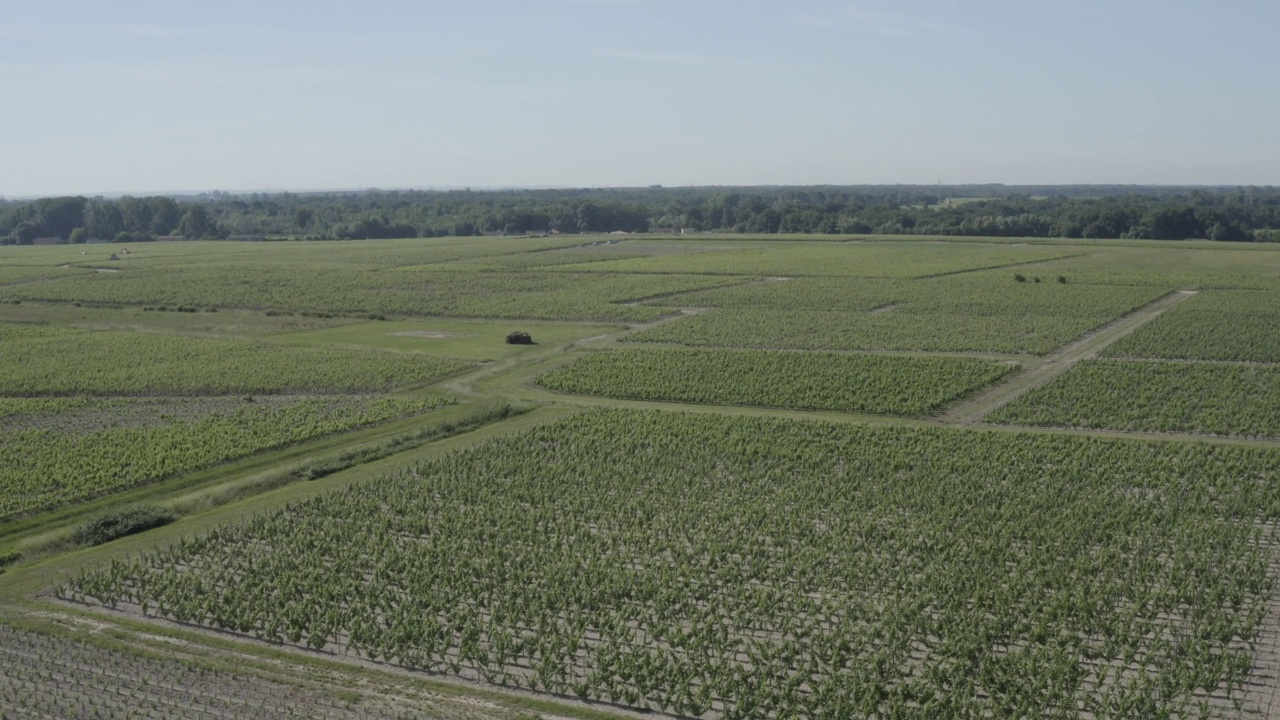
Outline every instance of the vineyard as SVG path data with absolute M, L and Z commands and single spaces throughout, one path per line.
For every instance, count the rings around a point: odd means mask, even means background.
M 895 308 L 888 312 L 859 314 L 842 312 L 766 310 L 715 310 L 632 334 L 626 341 L 641 343 L 670 343 L 698 347 L 822 350 L 962 352 L 1016 354 L 1043 354 L 1102 323 L 1097 318 L 1045 315 L 978 316 L 946 313 L 915 314 Z
M 966 358 L 855 355 L 723 350 L 629 349 L 592 353 L 568 366 L 539 377 L 539 385 L 563 393 L 602 395 L 614 398 L 745 405 L 913 416 L 924 415 L 996 381 L 1018 368 L 1014 365 Z
M 0 720 L 44 720 L 52 717 L 103 720 L 152 720 L 228 718 L 272 720 L 279 718 L 338 720 L 428 720 L 511 720 L 518 717 L 515 712 L 494 706 L 488 708 L 438 697 L 364 698 L 351 691 L 334 692 L 331 687 L 310 687 L 210 668 L 193 659 L 180 661 L 163 660 L 0 625 Z
M 4 362 L 0 364 L 0 394 L 15 396 L 70 394 L 131 395 L 210 395 L 236 393 L 361 392 L 421 383 L 471 367 L 467 362 L 417 354 L 361 351 L 327 347 L 295 347 L 251 340 L 121 331 L 89 331 L 0 324 L 0 341 L 4 342 Z
M 682 295 L 681 303 L 709 305 L 718 309 L 630 335 L 628 341 L 683 344 L 688 346 L 822 350 L 970 352 L 1013 354 L 1044 354 L 1078 336 L 1159 298 L 1168 291 L 1150 287 L 1115 287 L 1017 281 L 1011 274 L 976 278 L 946 278 L 923 282 L 860 280 L 798 279 Z
M 46 403 L 0 398 L 0 483 L 0 522 L 37 510 L 50 509 L 127 489 L 265 450 L 289 445 L 317 437 L 427 411 L 444 403 L 440 400 L 414 400 L 398 398 L 358 398 L 340 397 L 297 398 L 283 402 L 225 401 L 209 403 L 192 411 L 191 403 L 110 400 L 85 403 L 55 399 Z
M 734 248 L 688 255 L 673 255 L 559 266 L 556 270 L 577 272 L 670 273 L 696 273 L 763 276 L 827 276 L 908 278 L 931 276 L 1064 258 L 1074 255 L 1070 248 L 1047 247 L 1011 247 L 977 243 L 915 244 L 858 242 L 848 243 L 783 243 L 766 243 L 760 248 Z
M 1045 387 L 1033 391 L 988 418 L 990 422 L 1020 425 L 1055 426 L 1265 437 L 1280 437 L 1280 366 L 1248 366 L 1205 363 L 1095 361 L 1084 363 Z
M 1240 291 L 1206 291 L 1109 349 L 1107 355 L 1115 357 L 1161 358 L 1280 363 L 1280 294 L 1244 290 Z
M 188 265 L 132 267 L 132 258 L 121 272 L 88 274 L 50 282 L 0 286 L 0 300 L 63 302 L 162 307 L 235 308 L 326 313 L 538 319 L 562 319 L 637 322 L 655 319 L 666 314 L 659 308 L 625 304 L 636 300 L 737 282 L 735 278 L 692 275 L 647 275 L 604 273 L 586 273 L 570 276 L 549 272 L 483 272 L 439 266 L 378 269 L 322 263 L 300 268 L 283 265 L 242 266 Z M 229 274 L 240 278 L 228 284 Z
M 695 717 L 1025 717 L 1029 716 L 1202 717 L 1224 712 L 1242 694 L 1272 590 L 1273 524 L 1280 514 L 1279 459 L 1273 453 L 1237 448 L 628 411 L 602 409 L 492 441 L 380 480 L 303 502 L 78 575 L 56 590 L 63 597 L 308 648 L 500 684 Z
M 807 718 L 1270 718 L 1280 702 L 1280 251 L 1261 245 L 1054 239 L 580 235 L 373 241 L 177 242 L 0 248 L 0 717 L 435 717 L 518 720 L 638 716 L 709 720 Z

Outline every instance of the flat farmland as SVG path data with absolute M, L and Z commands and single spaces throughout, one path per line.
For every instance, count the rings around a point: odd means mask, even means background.
M 899 715 L 916 706 L 944 716 L 1014 716 L 1079 710 L 1099 715 L 1187 715 L 1220 690 L 1237 697 L 1251 665 L 1254 639 L 1269 605 L 1273 543 L 1268 528 L 1280 511 L 1280 489 L 1266 479 L 1280 469 L 1280 458 L 1269 452 L 1072 438 L 857 426 L 598 410 L 416 467 L 384 480 L 287 508 L 74 578 L 56 591 L 62 598 L 241 633 L 275 642 L 507 685 L 684 715 L 717 717 Z
M 7 361 L 0 369 L 0 393 L 13 396 L 84 394 L 99 395 L 267 394 L 306 392 L 324 393 L 374 391 L 424 382 L 467 369 L 472 363 L 453 359 L 385 352 L 361 352 L 331 347 L 294 347 L 252 340 L 136 332 L 35 329 L 0 326 L 0 338 L 9 338 L 5 345 Z
M 818 243 L 766 248 L 731 248 L 687 256 L 675 255 L 617 260 L 580 265 L 564 265 L 554 268 L 560 271 L 624 272 L 631 273 L 705 273 L 710 274 L 875 277 L 925 277 L 1030 263 L 1069 257 L 1078 253 L 1069 248 L 1045 247 L 1005 247 L 991 244 L 937 243 L 892 244 L 855 241 L 850 243 Z
M 590 718 L 1274 718 L 1280 663 L 1280 403 L 1275 318 L 1280 307 L 1280 248 L 1231 244 L 1036 239 L 580 235 L 351 241 L 140 243 L 106 246 L 0 247 L 0 653 L 0 692 L 4 717 L 131 716 Z M 511 331 L 530 332 L 534 344 L 507 344 Z
M 533 346 L 507 344 L 504 339 L 512 331 L 528 332 L 536 346 L 559 346 L 623 330 L 623 326 L 582 323 L 566 324 L 542 322 L 498 321 L 463 321 L 444 318 L 363 322 L 316 330 L 284 333 L 271 336 L 270 341 L 292 345 L 356 347 L 417 353 L 469 361 L 488 361 L 512 358 L 529 351 Z
M 1016 365 L 972 359 L 720 350 L 631 349 L 591 353 L 569 366 L 540 377 L 537 383 L 552 390 L 634 399 L 733 404 L 915 416 L 924 415 L 992 383 L 1018 369 Z

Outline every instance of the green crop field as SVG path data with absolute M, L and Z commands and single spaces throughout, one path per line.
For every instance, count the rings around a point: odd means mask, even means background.
M 203 402 L 109 401 L 69 404 L 57 398 L 46 405 L 18 399 L 16 408 L 6 408 L 12 401 L 0 398 L 0 484 L 6 491 L 0 498 L 0 523 L 19 514 L 56 507 L 137 486 L 265 450 L 285 446 L 332 433 L 427 411 L 439 405 L 441 401 L 398 398 L 366 399 L 336 396 L 268 402 L 249 400 Z
M 505 337 L 513 330 L 528 331 L 537 346 L 560 346 L 603 334 L 613 333 L 624 329 L 618 326 L 577 323 L 571 324 L 542 322 L 470 321 L 435 318 L 428 320 L 377 321 L 351 324 L 317 330 L 286 333 L 270 336 L 272 342 L 302 345 L 327 345 L 420 353 L 444 357 L 475 361 L 494 360 L 516 357 L 530 350 L 530 346 L 506 344 Z
M 105 395 L 337 392 L 376 390 L 422 382 L 468 368 L 470 363 L 408 353 L 364 352 L 325 347 L 295 347 L 250 340 L 136 332 L 26 329 L 19 325 L 16 329 L 0 329 L 0 337 L 14 337 L 5 344 L 6 361 L 0 366 L 0 394 L 27 395 L 79 393 Z
M 922 416 L 995 381 L 1018 368 L 1013 365 L 972 359 L 720 350 L 627 349 L 594 353 L 538 379 L 540 385 L 559 392 L 603 395 L 617 398 L 745 405 Z
M 734 248 L 691 255 L 676 255 L 559 266 L 555 270 L 639 273 L 690 273 L 798 276 L 898 277 L 923 277 L 1014 265 L 1069 257 L 1076 253 L 1070 248 L 1010 248 L 987 244 L 921 243 L 910 245 L 853 242 L 849 243 L 817 243 L 790 247 Z
M 191 257 L 143 246 L 115 261 L 107 261 L 103 272 L 84 271 L 51 281 L 0 285 L 0 301 L 31 301 L 164 307 L 233 308 L 360 315 L 374 314 L 618 321 L 644 321 L 661 317 L 662 311 L 629 303 L 664 295 L 732 283 L 734 279 L 681 274 L 659 276 L 615 273 L 586 273 L 571 280 L 555 272 L 485 271 L 471 267 L 453 268 L 445 261 L 487 256 L 499 248 L 511 253 L 522 248 L 530 258 L 543 258 L 546 249 L 565 245 L 567 241 L 501 239 L 495 248 L 488 240 L 477 240 L 470 251 L 464 242 L 424 240 L 369 249 L 344 243 L 287 243 L 252 251 L 227 250 L 218 243 L 191 243 Z M 44 251 L 52 268 L 70 257 Z
M 0 246 L 0 716 L 113 717 L 254 716 L 548 718 L 1028 718 L 1273 718 L 1280 696 L 1280 248 L 1259 244 L 1033 238 L 568 234 L 564 236 Z
M 1135 357 L 1280 363 L 1280 294 L 1269 292 L 1212 290 L 1199 293 L 1193 300 L 1162 316 L 1141 331 L 1122 340 L 1108 349 L 1107 354 L 1114 357 Z
M 791 421 L 600 410 L 481 446 L 376 482 L 292 506 L 73 578 L 57 591 L 64 597 L 303 646 L 529 689 L 621 703 L 685 716 L 764 717 L 934 716 L 1023 716 L 1081 711 L 1106 716 L 1179 716 L 1195 708 L 1197 695 L 1238 684 L 1251 664 L 1252 639 L 1267 610 L 1274 545 L 1263 524 L 1280 517 L 1280 487 L 1265 478 L 1280 470 L 1280 456 L 1261 451 L 1070 438 L 846 426 Z
M 946 312 L 934 313 L 899 312 L 897 307 L 884 312 L 851 312 L 723 309 L 705 313 L 630 335 L 629 342 L 670 343 L 700 347 L 727 347 L 777 349 L 958 352 L 1014 354 L 1043 354 L 1105 322 L 1103 318 L 1054 315 L 1028 315 L 980 316 Z
M 712 307 L 716 310 L 629 336 L 635 342 L 675 343 L 694 346 L 831 350 L 864 350 L 985 352 L 1007 354 L 1043 354 L 1095 328 L 1158 299 L 1170 289 L 1153 287 L 1095 286 L 1070 283 L 1018 281 L 1011 270 L 999 274 L 909 282 L 854 278 L 777 281 L 680 295 L 681 304 Z
M 1025 425 L 1082 427 L 1127 430 L 1280 437 L 1280 366 L 1262 366 L 1209 363 L 1174 363 L 1106 360 L 1086 362 L 1042 389 L 1035 390 L 989 417 L 992 422 Z

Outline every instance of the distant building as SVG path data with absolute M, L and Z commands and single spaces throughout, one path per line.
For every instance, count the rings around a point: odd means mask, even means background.
M 65 243 L 60 237 L 40 237 L 38 238 L 34 238 L 32 242 L 33 245 L 53 245 Z
M 157 236 L 155 241 L 183 241 L 185 236 L 179 235 L 167 235 L 165 236 Z
M 242 235 L 231 235 L 226 239 L 233 241 L 257 241 L 261 239 L 261 237 L 257 235 L 240 234 Z
M 682 235 L 687 235 L 698 234 L 699 230 L 691 228 L 681 228 L 679 234 Z

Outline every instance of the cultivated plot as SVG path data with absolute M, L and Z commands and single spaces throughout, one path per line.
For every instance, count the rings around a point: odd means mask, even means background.
M 966 358 L 889 356 L 728 350 L 626 349 L 591 353 L 569 365 L 537 378 L 538 384 L 554 391 L 629 399 L 743 405 L 912 416 L 925 415 L 994 382 L 1019 368 L 1015 365 Z
M 419 353 L 472 361 L 499 360 L 516 357 L 534 348 L 554 348 L 595 336 L 622 331 L 623 327 L 614 325 L 537 323 L 510 321 L 463 321 L 445 318 L 393 321 L 377 321 L 351 324 L 318 330 L 280 334 L 269 338 L 273 342 L 295 345 L 328 345 Z M 516 330 L 529 333 L 535 345 L 508 344 L 505 337 Z
M 1159 299 L 1169 291 L 1162 288 L 1089 286 L 1051 282 L 1018 282 L 1013 272 L 996 276 L 943 278 L 929 281 L 883 281 L 847 278 L 833 279 L 808 278 L 760 283 L 683 295 L 680 303 L 712 305 L 718 309 L 631 335 L 628 341 L 666 343 L 708 347 L 773 348 L 828 350 L 959 352 L 1015 354 L 1044 354 L 1089 331 Z
M 11 396 L 76 394 L 113 395 L 212 395 L 230 393 L 333 393 L 374 391 L 421 383 L 470 368 L 471 362 L 438 357 L 326 347 L 296 347 L 254 340 L 118 331 L 94 331 L 0 324 L 0 337 L 5 340 L 4 359 L 0 366 L 0 394 Z
M 1106 355 L 1113 357 L 1126 357 L 1280 363 L 1280 293 L 1243 290 L 1235 291 L 1217 290 L 1198 293 L 1196 297 L 1158 319 L 1140 331 L 1109 348 Z
M 0 626 L 0 711 L 7 720 L 42 720 L 60 718 L 115 720 L 156 720 L 226 718 L 274 720 L 278 718 L 323 718 L 327 720 L 399 720 L 406 718 L 454 720 L 499 720 L 519 718 L 518 712 L 492 704 L 418 693 L 397 697 L 352 683 L 335 686 L 330 679 L 322 675 L 308 682 L 283 682 L 247 673 L 211 668 L 207 659 L 152 657 L 83 641 Z
M 382 268 L 316 262 L 312 265 L 262 264 L 241 260 L 226 266 L 200 264 L 168 266 L 158 261 L 153 267 L 126 268 L 117 273 L 93 273 L 47 282 L 0 286 L 0 301 L 82 302 L 103 305 L 143 305 L 157 307 L 229 308 L 367 315 L 441 316 L 622 322 L 643 322 L 663 316 L 662 309 L 626 304 L 665 295 L 738 282 L 735 278 L 698 275 L 646 275 L 611 273 L 491 272 L 410 267 Z
M 326 396 L 274 398 L 0 399 L 0 523 L 34 511 L 53 509 L 132 488 L 263 451 L 427 411 L 447 403 L 443 399 Z
M 932 276 L 1043 261 L 1071 256 L 1078 252 L 1070 248 L 1054 247 L 1011 247 L 986 244 L 938 243 L 796 243 L 790 247 L 732 249 L 688 255 L 677 255 L 558 266 L 558 270 L 575 271 L 641 273 L 696 273 L 763 276 L 769 275 L 810 276 L 892 277 L 904 278 Z
M 988 417 L 987 422 L 1026 425 L 1264 437 L 1280 437 L 1280 366 L 1261 366 L 1201 363 L 1122 361 L 1086 361 L 1047 385 L 1022 397 Z
M 60 597 L 329 652 L 522 688 L 700 717 L 1025 716 L 1198 717 L 1220 714 L 1242 695 L 1274 589 L 1272 524 L 1280 513 L 1280 456 L 1240 447 L 1108 441 L 1072 436 L 881 427 L 651 412 L 595 411 L 488 443 L 377 481 L 295 505 L 76 576 L 56 591 Z

